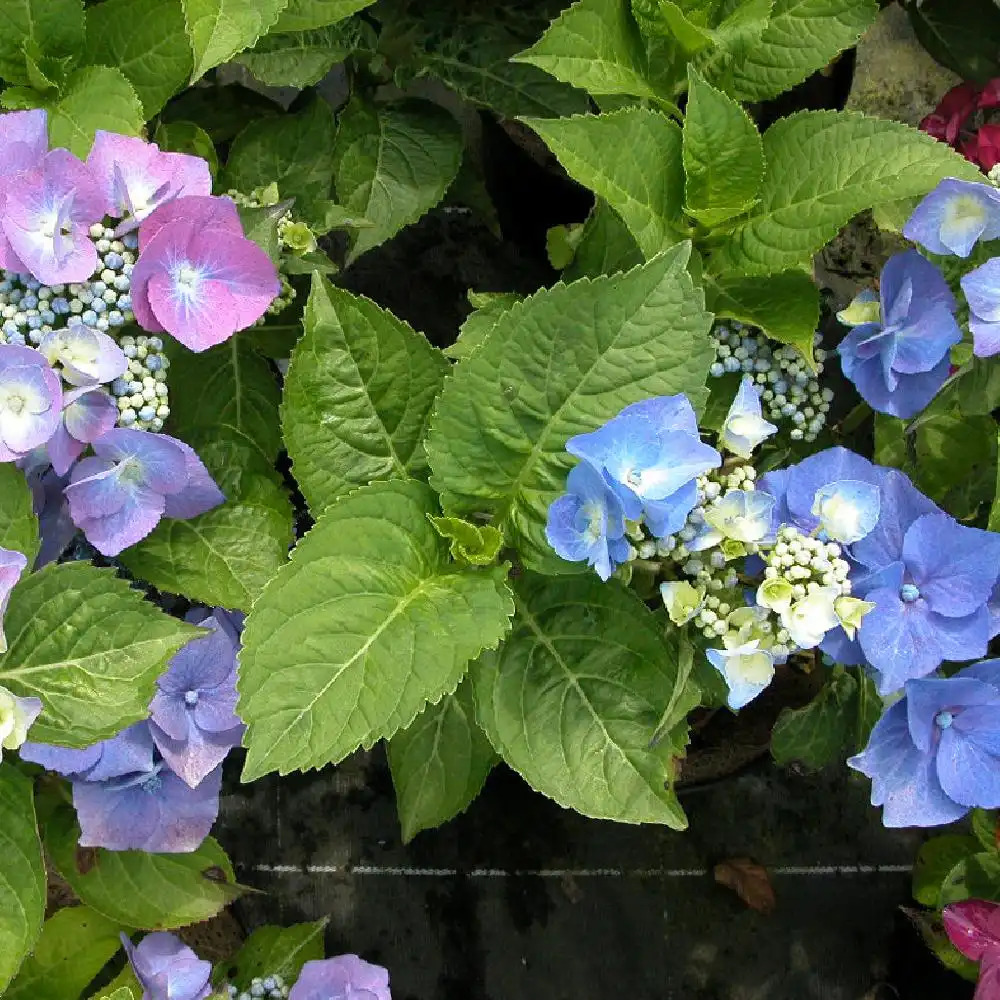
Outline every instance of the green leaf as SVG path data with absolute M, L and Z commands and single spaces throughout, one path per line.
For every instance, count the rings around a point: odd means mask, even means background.
M 444 696 L 437 704 L 428 705 L 407 728 L 397 733 L 389 743 L 388 751 L 403 841 L 408 844 L 420 831 L 437 827 L 463 812 L 478 795 L 498 757 L 476 720 L 471 682 L 468 676 L 453 694 Z
M 666 643 L 662 628 L 640 600 L 615 583 L 604 584 L 591 576 L 559 581 L 528 576 L 517 582 L 514 631 L 498 652 L 482 656 L 471 669 L 478 719 L 501 757 L 536 789 L 562 805 L 591 817 L 632 823 L 657 822 L 682 830 L 687 821 L 672 789 L 673 759 L 686 741 L 685 723 L 653 747 L 650 741 L 678 683 L 677 650 Z
M 937 908 L 940 904 L 942 884 L 957 865 L 964 861 L 979 850 L 979 846 L 974 837 L 950 834 L 931 838 L 921 845 L 914 863 L 912 879 L 912 893 L 915 900 L 926 906 Z
M 100 4 L 88 8 L 86 18 L 88 58 L 94 65 L 116 66 L 133 87 L 141 102 L 146 120 L 153 118 L 173 95 L 185 87 L 193 69 L 193 56 L 185 35 L 184 9 L 180 0 L 106 0 Z
M 305 333 L 293 352 L 286 380 L 282 416 L 285 440 L 296 480 L 315 516 L 341 495 L 377 479 L 424 477 L 428 469 L 423 442 L 430 411 L 449 366 L 441 354 L 405 323 L 367 299 L 338 288 L 316 274 L 304 316 Z
M 12 463 L 2 463 L 0 467 L 0 548 L 19 551 L 27 557 L 29 570 L 33 564 L 40 545 L 38 521 L 33 512 L 32 494 L 23 472 Z
M 102 997 L 101 1000 L 135 1000 L 135 997 L 132 991 L 128 987 L 123 986 L 113 992 Z
M 347 259 L 349 263 L 368 250 L 384 242 L 440 202 L 458 173 L 462 158 L 463 143 L 460 125 L 445 109 L 428 101 L 408 100 L 372 106 L 355 96 L 341 115 L 333 158 L 334 182 L 338 202 L 350 211 L 369 220 L 373 224 L 353 235 Z
M 909 461 L 906 432 L 906 423 L 900 419 L 876 412 L 874 420 L 874 434 L 875 446 L 873 458 L 876 464 L 900 469 L 906 471 Z
M 24 49 L 49 57 L 76 57 L 84 50 L 85 38 L 83 4 L 82 0 L 0 0 L 0 78 L 12 84 L 31 85 Z
M 324 959 L 324 932 L 329 919 L 324 918 L 315 922 L 301 923 L 286 927 L 267 925 L 255 929 L 232 958 L 222 964 L 226 979 L 240 990 L 248 990 L 253 979 L 273 975 L 282 977 L 286 982 L 295 982 L 305 962 Z
M 500 568 L 490 571 L 466 570 L 448 562 L 447 547 L 427 519 L 436 504 L 428 486 L 411 480 L 376 483 L 347 495 L 328 508 L 255 603 L 242 638 L 239 714 L 248 725 L 245 741 L 248 752 L 242 780 L 249 781 L 271 771 L 305 770 L 341 760 L 361 745 L 367 747 L 407 726 L 424 706 L 456 688 L 470 660 L 505 636 L 514 608 Z
M 500 316 L 520 300 L 522 296 L 516 293 L 497 293 L 475 309 L 466 319 L 462 325 L 455 343 L 443 349 L 443 353 L 454 360 L 461 360 L 472 355 L 486 340 Z
M 995 42 L 1000 35 L 1000 8 L 994 0 L 963 0 L 959 4 L 945 0 L 923 0 L 904 3 L 917 38 L 936 60 L 956 73 L 964 80 L 969 80 L 984 84 L 1000 73 L 1000 49 Z
M 973 165 L 944 144 L 908 126 L 847 111 L 803 111 L 774 123 L 763 136 L 766 169 L 758 204 L 708 262 L 715 273 L 731 269 L 754 273 L 769 273 L 803 265 L 856 214 L 879 203 L 928 192 L 945 176 L 974 180 L 981 175 Z
M 156 854 L 139 851 L 115 851 L 76 847 L 81 832 L 70 810 L 59 814 L 45 827 L 45 845 L 53 864 L 83 903 L 106 918 L 124 927 L 145 930 L 168 930 L 210 919 L 241 894 L 242 888 L 235 881 L 231 864 L 219 844 L 209 836 L 195 852 L 178 854 Z
M 779 716 L 772 732 L 771 749 L 774 759 L 781 765 L 796 761 L 810 769 L 819 769 L 837 759 L 852 733 L 854 705 L 857 691 L 857 684 L 853 676 L 842 669 L 834 671 L 820 692 L 809 705 L 799 709 L 784 708 Z
M 685 176 L 685 211 L 705 226 L 714 226 L 749 209 L 756 199 L 763 178 L 764 162 L 762 141 L 752 120 L 738 103 L 706 82 L 694 68 L 689 67 L 689 89 L 683 131 L 683 161 Z
M 302 89 L 315 85 L 337 64 L 343 62 L 355 49 L 359 37 L 357 31 L 333 25 L 308 31 L 287 33 L 271 33 L 261 38 L 253 48 L 241 54 L 234 61 L 246 66 L 257 80 L 270 86 L 290 86 Z
M 689 247 L 681 244 L 624 275 L 554 286 L 518 303 L 501 316 L 488 340 L 474 355 L 456 366 L 435 407 L 426 444 L 433 480 L 449 515 L 491 512 L 510 545 L 517 546 L 527 566 L 547 572 L 579 572 L 581 567 L 556 558 L 543 534 L 549 504 L 565 489 L 566 476 L 574 461 L 564 449 L 568 437 L 597 428 L 630 403 L 653 396 L 686 393 L 698 410 L 708 397 L 704 385 L 714 353 L 708 338 L 711 319 L 686 269 Z
M 995 420 L 986 415 L 961 417 L 947 413 L 939 413 L 922 418 L 915 433 L 916 466 L 914 470 L 915 485 L 954 517 L 964 520 L 974 516 L 982 505 L 989 505 L 994 500 L 998 450 Z
M 168 123 L 160 121 L 153 138 L 161 150 L 197 156 L 203 159 L 208 163 L 213 179 L 217 176 L 219 165 L 215 147 L 209 135 L 197 124 L 190 122 L 174 122 Z
M 258 92 L 236 84 L 223 85 L 204 85 L 189 89 L 170 101 L 161 115 L 161 121 L 168 122 L 190 121 L 201 127 L 215 143 L 227 143 L 246 127 L 247 122 L 283 114 L 282 106 Z
M 31 781 L 22 775 L 9 763 L 0 764 L 0 815 L 4 819 L 0 827 L 0 846 L 3 856 L 3 874 L 0 878 L 0 990 L 4 989 L 14 976 L 26 955 L 32 950 L 42 928 L 46 903 L 46 873 L 36 824 Z
M 639 247 L 622 218 L 606 201 L 598 198 L 584 225 L 584 230 L 577 244 L 573 260 L 564 271 L 563 281 L 570 282 L 586 276 L 592 278 L 629 270 L 642 263 L 644 258 Z
M 815 365 L 813 353 L 814 339 L 820 316 L 819 290 L 809 275 L 801 271 L 785 271 L 764 277 L 727 274 L 705 282 L 706 306 L 720 319 L 732 319 L 761 328 L 769 337 L 781 343 L 795 347 L 814 371 Z
M 298 113 L 266 118 L 251 123 L 233 141 L 224 176 L 226 187 L 246 192 L 276 182 L 282 198 L 295 198 L 294 214 L 311 225 L 322 223 L 329 198 L 332 180 L 331 158 L 334 150 L 334 123 L 330 105 L 317 97 Z
M 998 814 L 996 810 L 988 810 L 977 808 L 972 811 L 971 818 L 971 825 L 973 834 L 983 849 L 996 851 L 1000 846 L 998 839 Z
M 449 541 L 451 557 L 460 563 L 482 566 L 490 565 L 496 561 L 503 544 L 503 536 L 493 525 L 477 525 L 459 518 L 429 516 L 429 520 L 441 537 Z
M 514 61 L 536 66 L 562 81 L 595 95 L 621 94 L 655 98 L 656 94 L 648 81 L 644 46 L 636 24 L 632 18 L 627 0 L 578 0 L 556 19 L 537 43 L 515 57 Z
M 200 630 L 160 611 L 110 569 L 99 569 L 86 562 L 51 564 L 21 581 L 12 594 L 4 623 L 9 645 L 7 653 L 0 659 L 0 682 L 19 696 L 37 696 L 43 701 L 43 712 L 32 728 L 32 740 L 82 748 L 113 735 L 129 725 L 146 717 L 156 681 L 168 659 Z
M 276 32 L 288 32 L 305 31 L 319 28 L 338 22 L 371 5 L 375 0 L 288 0 L 273 29 Z
M 619 213 L 647 259 L 682 237 L 680 232 L 684 179 L 681 152 L 681 128 L 660 112 L 636 107 L 600 115 L 585 115 L 560 119 L 529 119 L 525 122 L 539 134 L 573 178 L 591 189 Z M 623 149 L 629 150 L 629 156 L 620 155 Z
M 190 79 L 192 83 L 214 67 L 226 62 L 239 52 L 251 47 L 274 26 L 279 14 L 288 5 L 288 0 L 182 0 L 188 38 L 194 55 L 194 64 Z
M 140 101 L 131 84 L 118 69 L 104 66 L 90 66 L 76 71 L 68 79 L 59 96 L 44 105 L 49 113 L 49 136 L 52 147 L 65 147 L 81 158 L 85 158 L 91 147 L 97 130 L 104 130 L 126 135 L 139 136 L 145 121 Z
M 4 996 L 6 1000 L 65 1000 L 79 996 L 120 948 L 119 925 L 87 907 L 82 906 L 60 909 L 46 921 L 32 955 L 26 959 L 20 972 Z
M 770 19 L 759 40 L 734 60 L 728 71 L 732 83 L 729 92 L 740 101 L 759 101 L 780 95 L 824 67 L 842 51 L 852 47 L 874 20 L 879 8 L 875 0 L 775 0 Z

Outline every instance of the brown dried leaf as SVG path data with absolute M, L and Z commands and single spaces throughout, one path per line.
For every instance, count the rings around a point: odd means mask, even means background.
M 765 914 L 772 913 L 776 905 L 775 893 L 766 868 L 745 857 L 727 859 L 714 866 L 713 875 L 716 882 L 733 890 L 750 908 Z

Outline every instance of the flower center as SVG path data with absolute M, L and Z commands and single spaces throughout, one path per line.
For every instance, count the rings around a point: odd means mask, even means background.
M 641 472 L 633 469 L 628 472 L 625 478 L 628 485 L 635 487 L 641 484 L 642 478 Z
M 196 690 L 187 690 L 184 695 L 184 700 L 187 706 L 194 707 L 199 702 L 199 692 Z
M 119 481 L 124 484 L 131 485 L 136 485 L 142 482 L 143 476 L 143 466 L 140 460 L 131 455 L 119 462 L 117 467 Z
M 904 583 L 900 589 L 899 596 L 904 603 L 911 603 L 917 600 L 920 596 L 920 592 L 917 586 L 911 583 Z
M 184 293 L 188 293 L 193 292 L 197 285 L 200 277 L 199 272 L 194 268 L 188 264 L 184 264 L 179 269 L 177 273 L 176 280 L 179 290 Z
M 954 721 L 954 717 L 952 712 L 944 710 L 935 715 L 935 724 L 942 729 L 946 729 L 950 727 Z
M 162 781 L 158 770 L 149 775 L 141 784 L 142 789 L 149 794 L 156 794 L 160 789 Z
M 8 396 L 6 400 L 6 407 L 8 411 L 15 415 L 21 414 L 25 406 L 25 401 L 23 396 L 15 393 Z

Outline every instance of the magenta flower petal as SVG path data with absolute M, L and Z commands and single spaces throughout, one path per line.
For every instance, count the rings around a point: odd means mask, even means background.
M 966 957 L 973 961 L 979 961 L 989 947 L 1000 947 L 1000 904 L 976 899 L 971 899 L 950 904 L 943 909 L 942 917 L 945 930 L 952 944 Z
M 118 229 L 119 233 L 133 229 L 159 206 L 182 195 L 209 195 L 212 187 L 211 174 L 207 163 L 199 157 L 160 151 L 157 145 L 141 139 L 98 130 L 87 160 L 104 200 L 105 214 L 126 220 Z
M 39 165 L 14 177 L 7 185 L 3 230 L 15 252 L 37 279 L 48 284 L 86 281 L 94 272 L 98 263 L 98 252 L 89 237 L 89 227 L 103 217 L 103 206 L 99 190 L 85 165 L 65 149 L 57 149 L 47 153 Z
M 203 196 L 187 196 L 174 199 L 159 207 L 143 222 L 139 232 L 139 245 L 141 253 L 163 227 L 179 221 L 195 223 L 199 230 L 217 229 L 239 236 L 244 235 L 237 207 L 231 199 L 223 197 Z
M 182 489 L 167 496 L 165 511 L 166 516 L 179 519 L 188 519 L 199 515 L 225 502 L 225 497 L 206 468 L 192 448 L 180 440 L 160 434 L 160 439 L 165 437 L 184 452 L 187 483 Z
M 62 406 L 62 393 L 60 380 L 37 351 L 14 345 L 0 345 L 0 461 L 12 461 L 20 458 L 35 448 L 45 444 L 59 425 Z

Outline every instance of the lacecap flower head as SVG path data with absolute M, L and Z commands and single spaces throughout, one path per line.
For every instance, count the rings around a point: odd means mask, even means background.
M 391 1000 L 388 971 L 384 968 L 367 962 L 352 953 L 332 958 L 306 962 L 295 985 L 290 990 L 288 1000 Z
M 987 183 L 979 183 L 946 178 L 920 202 L 903 229 L 903 236 L 935 254 L 968 257 L 974 246 L 980 239 L 991 240 L 1000 237 L 1000 190 Z

